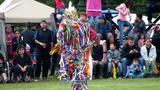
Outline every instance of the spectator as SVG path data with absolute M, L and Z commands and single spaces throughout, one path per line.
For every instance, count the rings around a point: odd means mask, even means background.
M 102 35 L 102 39 L 104 40 L 108 40 L 107 39 L 108 34 L 113 34 L 111 33 L 112 27 L 111 29 L 111 24 L 108 20 L 104 19 L 106 18 L 102 16 L 102 17 L 99 18 L 99 23 L 97 25 L 97 33 L 100 33 Z
M 65 6 L 63 0 L 54 0 L 55 2 L 56 9 L 56 13 L 58 13 L 63 14 L 64 12 Z
M 19 45 L 17 49 L 17 54 L 14 58 L 13 60 L 14 70 L 14 79 L 15 81 L 19 81 L 21 79 L 24 81 L 30 81 L 30 77 L 32 72 L 31 60 L 30 56 L 26 53 L 26 50 L 24 46 L 23 45 Z M 20 74 L 21 76 L 23 78 L 20 78 Z
M 15 36 L 12 40 L 13 50 L 15 56 L 17 48 L 20 44 L 25 46 L 25 44 L 21 38 L 21 36 L 20 38 L 21 34 L 20 31 L 16 30 L 18 31 L 15 31 Z
M 138 47 L 140 48 L 144 45 L 145 41 L 145 37 L 142 33 L 142 35 L 140 35 L 140 39 L 138 41 Z
M 10 24 L 6 24 L 5 28 L 6 34 L 6 40 L 7 52 L 7 56 L 10 61 L 13 57 L 13 53 L 12 50 L 13 52 L 12 48 L 13 50 L 12 45 L 12 40 L 14 37 L 14 33 L 12 32 L 12 28 Z
M 30 53 L 33 53 L 35 46 L 34 40 L 34 36 L 35 32 L 32 30 L 32 26 L 30 22 L 29 22 L 25 25 L 27 26 L 27 30 L 24 30 L 21 35 L 22 40 L 27 44 L 30 46 Z
M 141 13 L 137 13 L 136 15 L 136 19 L 134 23 L 134 31 L 139 34 L 138 36 L 142 34 L 144 34 L 145 36 L 146 32 L 146 24 L 145 23 L 142 19 L 142 17 L 143 17 Z
M 101 44 L 100 46 L 100 37 L 97 37 L 96 41 L 93 46 L 92 48 L 92 52 L 93 64 L 94 64 L 93 68 L 94 72 L 93 70 L 93 76 L 94 74 L 95 78 L 99 78 L 100 74 L 100 67 L 102 63 L 103 55 L 103 48 Z M 98 35 L 97 34 L 97 36 L 98 36 Z
M 130 66 L 135 58 L 137 58 L 140 65 L 143 66 L 143 59 L 141 57 L 140 52 L 140 48 L 139 50 L 138 45 L 137 47 L 134 43 L 134 41 L 132 37 L 128 37 L 127 42 L 127 43 L 122 49 L 121 55 L 122 59 L 122 64 L 123 76 L 125 76 L 127 71 L 127 66 Z
M 110 48 L 110 45 L 113 44 L 115 45 L 116 49 L 119 49 L 119 43 L 113 36 L 112 34 L 111 37 L 110 35 L 107 41 L 107 50 L 111 49 Z
M 131 19 L 130 10 L 129 10 L 132 6 L 132 0 L 125 0 L 125 2 L 116 7 L 116 9 L 119 13 L 119 17 L 118 21 L 117 21 L 120 33 L 119 40 L 120 45 L 122 48 L 123 44 L 123 38 L 124 36 L 128 36 L 129 32 L 132 30 L 133 26 L 133 25 L 129 23 L 126 19 L 127 14 L 128 15 L 131 21 Z M 124 25 L 127 26 L 128 26 L 128 28 L 124 34 L 124 28 L 123 30 Z
M 5 70 L 5 61 L 3 56 L 0 52 L 0 76 L 1 80 L 0 78 L 0 83 L 5 81 L 6 79 L 7 81 Z
M 146 75 L 152 77 L 153 75 L 153 67 L 155 64 L 156 56 L 157 58 L 156 50 L 155 46 L 153 46 L 149 38 L 148 37 L 145 41 L 145 45 L 141 48 L 141 54 L 143 58 L 145 61 L 145 67 Z
M 159 63 L 160 65 L 160 25 L 159 28 L 157 26 L 154 31 L 155 31 L 153 36 L 152 39 L 152 43 L 156 48 L 157 54 L 156 63 Z
M 136 19 L 134 23 L 133 37 L 134 37 L 135 42 L 138 42 L 138 37 L 141 37 L 139 36 L 143 34 L 144 36 L 146 33 L 146 25 L 144 21 L 142 19 L 142 14 L 141 13 L 137 13 L 136 15 Z
M 36 31 L 35 38 L 34 38 L 36 45 L 38 55 L 37 58 L 37 68 L 35 73 L 35 77 L 38 79 L 40 78 L 41 70 L 41 65 L 43 66 L 42 77 L 43 79 L 47 79 L 49 67 L 50 67 L 50 57 L 49 53 L 51 49 L 52 45 L 53 47 L 52 32 L 46 27 L 48 27 L 48 23 L 44 20 L 42 20 L 40 24 L 41 28 L 40 28 L 37 30 Z
M 102 7 L 101 0 L 86 0 L 86 14 L 90 19 L 90 16 L 93 16 L 94 18 L 94 24 L 96 21 L 96 16 L 100 16 L 101 15 Z
M 116 73 L 120 73 L 121 74 L 122 73 L 122 69 L 121 60 L 120 53 L 116 48 L 114 44 L 110 44 L 110 50 L 109 50 L 107 55 L 108 61 L 108 71 L 109 75 L 113 75 L 113 77 L 117 77 L 113 74 Z M 114 68 L 116 69 L 116 72 L 112 73 Z
M 160 1 L 158 0 L 147 0 L 147 14 L 148 18 L 147 18 L 149 23 L 152 23 L 152 14 L 155 12 L 160 12 Z
M 144 75 L 142 67 L 139 63 L 138 60 L 134 59 L 132 64 L 130 65 L 126 75 L 126 77 L 133 78 L 142 78 Z
M 79 19 L 82 24 L 86 23 L 87 21 L 86 13 L 85 12 L 81 12 L 79 16 Z

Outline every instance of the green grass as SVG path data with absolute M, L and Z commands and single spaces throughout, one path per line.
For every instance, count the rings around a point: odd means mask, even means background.
M 88 82 L 89 88 L 89 90 L 160 90 L 160 80 L 159 78 L 155 78 L 151 79 L 147 78 L 148 79 L 144 78 L 146 79 L 101 79 L 93 80 Z M 28 83 L 23 83 L 7 84 L 0 84 L 0 90 L 71 90 L 71 84 L 66 84 L 57 80 L 56 80 L 52 78 L 48 81 L 44 81 L 42 80 L 38 82 Z

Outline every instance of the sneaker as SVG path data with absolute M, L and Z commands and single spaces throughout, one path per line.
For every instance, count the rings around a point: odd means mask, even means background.
M 40 79 L 35 79 L 34 82 L 38 82 L 39 80 Z

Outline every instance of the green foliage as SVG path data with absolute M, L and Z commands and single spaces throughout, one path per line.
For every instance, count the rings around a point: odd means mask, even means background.
M 0 5 L 3 1 L 5 0 L 0 0 Z
M 77 4 L 85 5 L 86 1 L 87 0 L 63 0 L 67 8 L 67 6 L 69 1 L 72 1 L 75 6 L 79 5 Z M 110 2 L 109 4 L 112 5 L 116 5 L 121 3 L 125 0 L 102 0 L 103 3 Z M 38 1 L 47 5 L 52 6 L 50 7 L 55 7 L 54 2 L 54 0 L 35 0 Z M 134 8 L 130 11 L 135 12 L 140 12 L 145 13 L 145 7 L 143 6 L 144 7 L 139 6 L 141 7 L 132 7 Z M 145 4 L 146 2 L 146 0 L 133 0 L 136 6 L 136 4 Z M 85 11 L 85 7 L 77 7 L 78 11 Z M 115 7 L 116 6 L 112 7 L 114 6 L 108 8 L 114 9 Z M 0 0 L 0 4 L 1 3 L 5 0 Z M 107 4 L 102 4 L 105 5 Z M 142 9 L 139 9 L 140 8 Z
M 54 0 L 35 0 L 38 1 L 47 5 L 50 5 L 48 6 L 54 7 Z

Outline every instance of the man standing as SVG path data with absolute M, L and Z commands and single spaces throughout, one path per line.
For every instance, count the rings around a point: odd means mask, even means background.
M 147 13 L 148 18 L 147 18 L 149 23 L 152 23 L 152 17 L 153 13 L 157 12 L 158 14 L 160 11 L 160 1 L 158 0 L 147 0 L 147 6 L 146 4 L 147 8 L 146 6 L 147 11 L 146 9 Z
M 31 22 L 29 22 L 26 24 L 27 30 L 24 30 L 21 35 L 21 39 L 27 44 L 30 46 L 30 52 L 31 54 L 34 50 L 35 45 L 34 41 L 34 37 L 35 33 L 32 29 L 32 27 Z
M 53 42 L 52 33 L 48 28 L 47 30 L 48 24 L 45 20 L 42 20 L 40 24 L 41 27 L 37 30 L 36 31 L 35 38 L 34 38 L 36 45 L 38 55 L 37 58 L 37 66 L 35 76 L 38 80 L 40 78 L 41 70 L 41 63 L 43 68 L 42 74 L 42 78 L 44 79 L 47 79 L 49 66 L 50 66 L 50 57 L 49 53 L 52 46 L 53 46 Z

